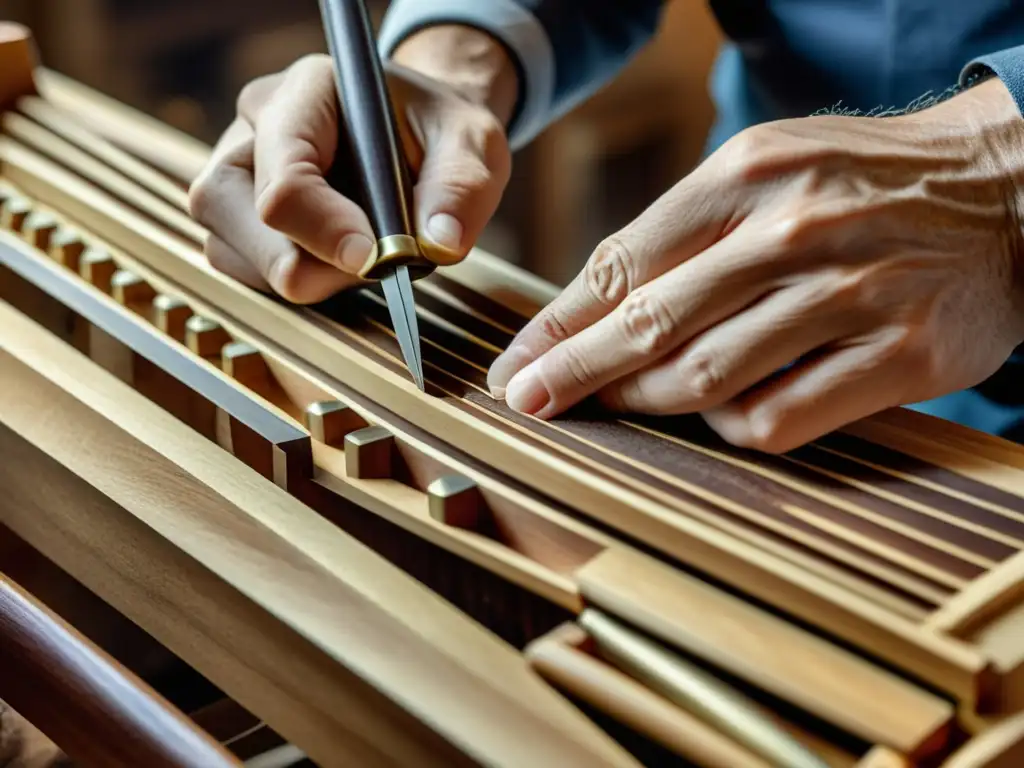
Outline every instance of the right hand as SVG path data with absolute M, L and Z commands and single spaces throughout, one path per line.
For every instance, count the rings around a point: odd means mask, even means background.
M 195 219 L 210 231 L 205 251 L 211 266 L 258 290 L 277 293 L 288 301 L 301 304 L 318 302 L 361 281 L 357 276 L 377 238 L 363 209 L 329 186 L 324 176 L 333 164 L 339 134 L 337 95 L 331 60 L 326 55 L 309 55 L 284 71 L 252 81 L 239 95 L 236 118 L 217 143 L 210 161 L 190 188 L 190 209 Z M 386 67 L 389 88 L 414 181 L 414 221 L 418 238 L 428 258 L 432 248 L 441 250 L 448 264 L 465 257 L 498 206 L 510 174 L 511 156 L 503 122 L 479 99 L 463 93 L 439 79 L 389 61 Z

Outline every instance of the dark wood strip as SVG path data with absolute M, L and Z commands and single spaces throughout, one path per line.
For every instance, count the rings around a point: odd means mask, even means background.
M 12 582 L 0 575 L 0 652 L 6 672 L 0 676 L 0 697 L 54 741 L 76 764 L 121 767 L 144 765 L 156 768 L 189 768 L 200 765 L 219 768 L 242 764 L 150 688 Z
M 963 578 L 973 578 L 984 570 L 913 538 L 799 492 L 774 481 L 671 442 L 608 420 L 559 418 L 556 426 L 590 442 L 605 446 L 641 464 L 648 464 L 759 511 L 769 508 L 777 512 L 776 502 L 787 502 Z M 777 462 L 776 468 L 786 475 L 884 516 L 998 562 L 1013 553 L 1012 548 L 845 485 L 815 475 L 792 463 Z M 448 354 L 430 344 L 423 345 L 423 360 L 436 368 L 428 372 L 428 378 L 436 381 L 436 369 L 485 389 L 485 374 L 460 360 L 463 356 L 476 355 L 483 364 L 490 351 L 428 322 L 420 327 L 425 338 L 438 341 L 447 349 L 455 348 L 455 354 Z M 396 359 L 400 353 L 396 342 L 388 332 L 363 325 L 356 313 L 372 317 L 383 325 L 387 322 L 387 308 L 364 297 L 345 302 L 343 318 L 335 312 L 335 318 L 358 330 L 359 335 Z M 670 425 L 673 434 L 731 455 L 741 455 L 704 427 L 695 432 L 703 422 L 693 417 L 686 419 L 661 419 L 656 422 L 658 430 Z M 523 420 L 502 405 L 502 417 L 556 442 L 566 443 L 558 430 L 536 420 Z M 648 483 L 654 481 L 650 474 L 636 471 L 635 464 L 630 468 L 638 479 Z M 607 462 L 607 454 L 599 453 L 595 460 Z M 639 446 L 646 448 L 642 456 L 636 454 Z M 763 457 L 742 457 L 757 462 Z M 484 397 L 490 408 L 494 400 Z M 582 450 L 576 443 L 571 450 Z
M 500 349 L 505 349 L 513 338 L 512 334 L 483 319 L 479 316 L 445 300 L 448 294 L 436 288 L 429 292 L 419 287 L 423 281 L 415 281 L 414 286 L 415 300 L 418 307 L 429 311 L 482 340 Z
M 1019 539 L 1024 543 L 1024 519 L 1015 519 L 970 502 L 971 501 L 901 479 L 842 455 L 831 452 L 813 444 L 791 452 L 789 456 L 801 462 L 842 476 L 926 506 L 1001 534 Z
M 301 429 L 264 408 L 227 380 L 216 375 L 205 366 L 197 365 L 191 353 L 183 347 L 170 341 L 165 343 L 144 323 L 107 301 L 75 276 L 48 262 L 42 257 L 34 257 L 18 248 L 0 242 L 0 264 L 4 265 L 122 343 L 131 350 L 195 391 L 202 392 L 206 398 L 275 445 L 297 445 L 308 442 L 308 435 Z
M 952 575 L 962 578 L 974 578 L 983 572 L 982 568 L 829 506 L 768 479 L 740 469 L 637 430 L 630 431 L 628 448 L 622 449 L 620 437 L 624 424 L 590 418 L 574 418 L 571 413 L 549 425 L 523 417 L 485 395 L 469 394 L 466 399 L 487 409 L 504 420 L 523 426 L 577 454 L 588 457 L 675 497 L 688 500 L 695 498 L 680 487 L 646 471 L 644 467 L 652 467 L 768 517 L 796 525 L 797 521 L 778 506 L 783 501 L 865 535 Z M 619 459 L 594 446 L 605 447 L 616 444 Z
M 712 505 L 644 472 L 642 465 L 616 459 L 568 435 L 561 435 L 559 440 L 570 452 L 561 457 L 581 474 L 602 475 L 611 482 L 619 482 L 616 471 L 636 479 L 642 487 L 653 488 L 685 503 L 692 503 L 717 519 L 727 520 L 766 537 L 793 550 L 808 553 L 827 561 L 836 567 L 879 588 L 898 594 L 910 603 L 927 608 L 934 608 L 935 604 L 921 599 L 829 556 L 812 550 L 777 533 Z M 515 413 L 483 392 L 470 386 L 463 380 L 439 367 L 428 367 L 429 386 L 438 387 L 433 393 L 446 398 L 451 404 L 477 419 L 486 418 L 477 406 L 497 418 L 488 419 L 489 427 L 508 433 L 526 445 L 541 451 L 552 450 L 543 441 L 529 436 L 539 428 L 551 430 L 550 426 Z M 354 315 L 353 303 L 345 302 L 331 310 L 332 320 L 320 313 L 311 318 L 312 322 L 331 334 L 339 341 L 359 351 L 377 363 L 397 372 L 404 372 L 397 343 L 383 328 L 364 328 L 365 319 Z M 823 532 L 771 505 L 767 517 L 813 535 L 850 554 L 915 579 L 934 591 L 949 595 L 952 590 L 869 553 L 859 550 L 856 546 Z M 359 338 L 373 343 L 373 349 L 368 349 L 346 337 L 346 330 L 356 330 Z M 600 468 L 573 456 L 587 457 Z M 661 497 L 646 495 L 657 503 L 662 504 Z M 527 433 L 515 428 L 512 424 L 527 428 Z M 563 504 L 570 503 L 568 499 L 557 499 Z M 618 531 L 619 535 L 629 535 L 627 531 Z M 459 398 L 473 404 L 467 406 Z
M 1002 507 L 1020 514 L 1024 519 L 1024 495 L 1019 496 L 975 480 L 901 452 L 851 435 L 836 432 L 816 441 L 818 445 L 870 463 L 900 474 L 917 478 L 978 500 Z M 901 493 L 914 493 L 920 487 L 897 477 L 889 476 L 891 481 L 899 487 Z
M 921 607 L 932 607 L 934 603 L 911 594 L 901 588 L 882 580 L 824 552 L 794 540 L 746 517 L 682 490 L 677 486 L 646 474 L 639 465 L 609 456 L 596 448 L 567 435 L 563 444 L 570 450 L 566 453 L 559 452 L 559 457 L 571 467 L 570 471 L 599 476 L 611 482 L 621 483 L 621 475 L 637 480 L 646 491 L 630 486 L 631 490 L 659 505 L 664 506 L 663 493 L 678 502 L 701 510 L 708 518 L 733 524 L 793 551 L 814 557 L 854 577 Z M 953 589 L 911 572 L 805 523 L 774 507 L 769 507 L 763 517 L 802 531 L 862 561 L 868 561 L 921 583 L 931 590 L 948 596 L 953 594 Z M 535 449 L 550 452 L 551 448 L 542 441 L 511 428 L 509 424 L 522 424 L 527 418 L 511 412 L 502 404 L 481 393 L 473 393 L 454 404 L 463 412 L 486 421 L 490 427 L 513 435 Z M 591 462 L 599 462 L 601 469 L 595 468 Z
M 425 279 L 443 289 L 452 296 L 458 299 L 474 310 L 492 319 L 514 331 L 518 332 L 526 325 L 528 319 L 514 310 L 447 277 L 438 271 L 434 273 Z
M 644 471 L 644 465 L 661 469 L 776 520 L 829 540 L 849 551 L 852 545 L 788 514 L 777 505 L 780 500 L 891 547 L 958 578 L 969 579 L 982 574 L 983 568 L 909 537 L 795 491 L 779 483 L 614 421 L 589 419 L 560 419 L 553 425 L 522 417 L 486 395 L 467 386 L 467 380 L 482 390 L 485 385 L 483 373 L 431 345 L 424 345 L 423 352 L 428 378 L 449 392 L 460 393 L 468 400 L 487 409 L 499 417 L 606 466 L 616 459 L 587 443 L 609 447 L 632 460 L 620 463 L 619 469 L 639 482 L 677 498 L 687 498 L 684 490 Z M 366 325 L 366 314 L 386 315 L 386 309 L 372 302 L 368 311 L 362 300 L 337 301 L 330 313 L 332 319 L 322 316 L 319 324 L 337 337 L 344 332 L 332 324 L 338 321 L 391 358 L 383 364 L 402 373 L 397 342 L 385 328 Z M 455 335 L 443 329 L 435 329 L 438 337 Z M 562 431 L 567 430 L 583 440 L 574 441 Z M 510 430 L 517 439 L 523 439 L 522 431 Z M 462 346 L 467 346 L 466 339 L 458 338 Z M 980 546 L 994 544 L 984 539 Z M 639 446 L 643 447 L 643 455 L 636 453 Z M 539 450 L 551 450 L 539 443 Z M 593 473 L 592 466 L 582 470 Z M 468 345 L 484 352 L 478 345 Z

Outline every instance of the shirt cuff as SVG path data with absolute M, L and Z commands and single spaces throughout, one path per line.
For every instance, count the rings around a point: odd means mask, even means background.
M 508 127 L 509 142 L 513 152 L 524 146 L 545 128 L 549 122 L 555 87 L 555 59 L 552 44 L 546 32 L 536 17 L 514 0 L 393 0 L 382 23 L 378 38 L 378 51 L 381 58 L 388 58 L 403 40 L 425 27 L 446 24 L 458 24 L 475 27 L 491 35 L 504 44 L 516 61 L 520 75 L 520 99 L 516 114 Z
M 1021 112 L 1024 116 L 1024 45 L 1022 45 L 981 56 L 969 62 L 961 72 L 959 80 L 961 86 L 966 87 L 988 75 L 994 75 L 1002 81 Z

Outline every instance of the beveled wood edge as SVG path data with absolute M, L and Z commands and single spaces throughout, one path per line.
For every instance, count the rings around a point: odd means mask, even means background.
M 116 339 L 131 350 L 206 398 L 275 444 L 306 442 L 306 450 L 310 451 L 308 433 L 269 404 L 253 398 L 219 370 L 179 345 L 163 342 L 162 334 L 147 323 L 128 312 L 122 312 L 117 304 L 104 294 L 50 261 L 36 257 L 30 248 L 9 233 L 0 230 L 0 262 L 17 274 Z
M 650 561 L 637 560 L 628 552 L 606 551 L 578 572 L 581 592 L 587 605 L 623 618 L 671 647 L 677 647 L 718 667 L 871 743 L 882 744 L 914 757 L 931 756 L 946 748 L 957 712 L 950 702 L 846 649 L 734 596 L 718 595 L 715 610 L 705 610 L 710 587 L 703 582 Z M 969 669 L 958 670 L 969 686 L 980 687 L 980 670 L 972 681 Z M 927 636 L 920 637 L 919 652 L 925 651 Z M 892 711 L 877 709 L 878 701 L 885 701 Z M 817 671 L 828 668 L 830 677 L 823 679 Z M 692 621 L 692 616 L 705 616 L 704 621 Z M 742 634 L 732 631 L 743 626 Z
M 525 759 L 528 753 L 594 761 L 595 765 L 635 765 L 630 757 L 530 671 L 517 652 L 435 594 L 271 483 L 245 467 L 101 368 L 5 305 L 0 303 L 0 349 L 39 378 L 40 386 L 25 392 L 25 397 L 44 397 L 43 388 L 64 391 L 68 405 L 110 425 L 111 438 L 138 446 L 122 449 L 122 461 L 108 468 L 110 476 L 96 477 L 106 493 L 120 494 L 116 476 L 128 458 L 165 462 L 177 490 L 195 482 L 223 494 L 217 505 L 229 504 L 233 514 L 251 517 L 254 527 L 230 552 L 203 537 L 189 538 L 183 514 L 170 521 L 128 487 L 124 489 L 131 512 L 285 624 L 296 628 L 337 661 L 461 749 L 495 764 Z M 278 581 L 278 590 L 264 590 L 247 581 L 243 551 L 262 541 L 280 550 L 273 559 L 296 558 L 288 573 L 309 576 L 292 583 Z M 102 458 L 78 451 L 41 425 L 23 417 L 19 423 L 56 462 L 91 465 Z M 478 722 L 487 710 L 503 727 L 465 730 L 466 722 Z M 398 657 L 381 658 L 378 646 L 385 640 L 405 645 Z M 304 607 L 314 595 L 296 593 L 301 582 L 322 592 L 315 612 Z M 204 527 L 228 524 L 212 505 L 204 514 Z M 436 691 L 447 687 L 461 690 L 439 706 Z M 342 608 L 362 617 L 357 621 L 343 619 Z M 372 643 L 365 634 L 389 628 Z M 524 739 L 513 733 L 523 726 L 533 735 Z M 158 482 L 159 475 L 151 473 L 150 483 Z
M 641 683 L 584 650 L 588 635 L 574 623 L 565 623 L 531 642 L 524 650 L 524 655 L 534 669 L 553 684 L 678 755 L 694 762 L 702 768 L 771 768 L 770 763 L 751 752 L 697 717 L 651 691 Z
M 187 184 L 199 174 L 209 158 L 211 148 L 194 138 L 150 116 L 54 70 L 41 66 L 36 68 L 35 79 L 39 94 L 55 105 L 81 116 L 101 135 L 116 135 L 121 143 L 131 147 L 132 151 L 156 167 Z
M 993 726 L 975 737 L 941 764 L 941 768 L 1018 768 L 1024 764 L 1024 713 L 1019 713 Z
M 85 763 L 102 758 L 106 766 L 142 764 L 184 768 L 199 765 L 220 768 L 243 765 L 228 750 L 140 679 L 116 661 L 0 571 L 0 647 L 6 648 L 5 663 L 9 665 L 16 659 L 19 666 L 0 676 L 0 697 L 62 749 L 71 759 Z
M 924 628 L 953 637 L 965 638 L 985 623 L 1010 608 L 1019 606 L 1024 594 L 1024 552 L 1019 552 L 976 579 L 929 616 L 924 623 Z

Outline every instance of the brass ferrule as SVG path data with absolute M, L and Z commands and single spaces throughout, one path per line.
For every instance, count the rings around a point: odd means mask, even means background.
M 373 248 L 370 255 L 358 273 L 361 278 L 372 281 L 381 279 L 385 273 L 398 266 L 405 265 L 408 269 L 412 280 L 427 276 L 435 270 L 435 265 L 424 257 L 415 238 L 408 235 L 392 235 L 379 239 Z

